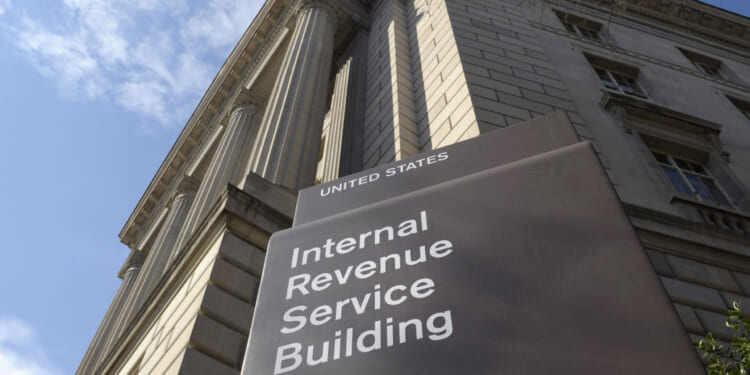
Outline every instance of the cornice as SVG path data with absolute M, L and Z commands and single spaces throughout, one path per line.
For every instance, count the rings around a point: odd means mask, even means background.
M 159 203 L 172 184 L 179 171 L 183 169 L 189 162 L 188 158 L 193 154 L 193 150 L 217 116 L 221 118 L 223 105 L 231 96 L 232 88 L 236 86 L 248 61 L 255 53 L 277 21 L 278 17 L 288 5 L 288 0 L 272 0 L 265 3 L 238 43 L 235 47 L 209 87 L 167 156 L 121 231 L 120 236 L 122 242 L 133 248 L 137 233 L 149 217 L 151 212 Z
M 746 256 L 750 254 L 750 247 L 747 242 L 747 236 L 738 234 L 734 232 L 704 223 L 697 222 L 632 203 L 623 202 L 623 206 L 628 216 L 632 219 L 642 219 L 654 223 L 664 225 L 700 236 L 720 240 L 726 245 L 720 250 L 737 253 Z M 653 227 L 643 225 L 633 224 L 637 228 L 655 231 Z M 691 240 L 683 238 L 686 242 Z M 705 246 L 709 244 L 701 244 Z
M 268 52 L 268 45 L 273 42 L 272 35 L 293 20 L 293 13 L 303 0 L 267 0 L 221 68 L 188 121 L 185 127 L 128 219 L 120 233 L 121 241 L 130 247 L 134 247 L 138 232 L 146 223 L 153 210 L 161 206 L 169 191 L 174 188 L 175 180 L 192 160 L 196 156 L 194 150 L 204 141 L 207 131 L 218 123 L 226 121 L 232 103 L 236 100 L 245 100 L 256 103 L 262 103 L 264 99 L 243 88 L 242 81 L 252 69 L 263 68 L 258 65 L 263 59 L 263 54 Z M 354 22 L 363 27 L 367 26 L 368 15 L 364 4 L 368 1 L 346 0 L 323 0 L 336 10 L 341 22 Z
M 535 21 L 529 22 L 533 27 L 577 41 L 571 46 L 580 48 L 584 45 L 587 47 L 591 46 L 609 53 L 616 53 L 639 60 L 671 69 L 686 74 L 703 79 L 711 81 L 726 87 L 750 94 L 750 86 L 745 85 L 704 73 L 693 68 L 687 67 L 651 56 L 617 46 L 611 43 L 593 40 L 579 35 L 570 33 L 563 29 L 561 29 Z M 592 54 L 597 54 L 597 49 L 591 49 Z M 680 47 L 675 44 L 675 48 Z
M 607 9 L 613 9 L 621 15 L 631 15 L 657 22 L 691 34 L 709 38 L 722 43 L 741 47 L 747 51 L 750 50 L 750 19 L 694 0 L 580 0 L 580 2 Z
M 625 108 L 629 116 L 648 119 L 651 118 L 656 118 L 660 119 L 659 123 L 666 124 L 694 133 L 702 134 L 706 136 L 717 136 L 721 131 L 722 127 L 720 124 L 687 114 L 653 102 L 649 100 L 634 97 L 609 90 L 603 90 L 604 92 L 599 104 L 604 108 L 607 109 L 617 106 Z
M 123 265 L 118 273 L 118 278 L 124 279 L 126 273 L 133 269 L 137 269 L 142 266 L 145 259 L 145 255 L 142 251 L 132 250 L 130 254 Z

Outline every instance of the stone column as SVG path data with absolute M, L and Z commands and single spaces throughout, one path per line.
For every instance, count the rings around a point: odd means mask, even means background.
M 123 302 L 132 288 L 134 282 L 138 273 L 138 267 L 131 267 L 126 271 L 121 284 L 94 337 L 80 365 L 76 372 L 77 375 L 93 374 L 96 366 L 100 361 L 104 347 L 108 339 L 112 332 L 112 328 L 124 306 Z
M 327 5 L 319 2 L 309 2 L 301 7 L 297 15 L 295 28 L 268 103 L 253 149 L 250 166 L 252 171 L 272 182 L 296 189 L 313 185 L 319 152 L 322 123 L 325 110 L 327 89 L 330 75 L 336 25 L 336 15 L 334 10 Z
M 358 35 L 350 48 L 344 55 L 336 75 L 329 114 L 328 134 L 323 151 L 323 170 L 319 171 L 322 182 L 327 182 L 362 169 L 363 139 L 366 103 L 364 94 L 366 82 L 367 34 L 363 32 Z
M 179 232 L 182 227 L 194 197 L 195 183 L 189 176 L 185 176 L 178 187 L 177 192 L 171 203 L 169 211 L 138 276 L 134 284 L 132 303 L 125 307 L 122 314 L 125 326 L 136 318 L 136 314 L 141 308 L 150 295 L 168 267 Z
M 101 338 L 101 345 L 95 359 L 91 364 L 90 372 L 79 370 L 81 374 L 95 373 L 95 369 L 107 358 L 114 345 L 118 340 L 124 324 L 123 319 L 123 313 L 132 301 L 134 294 L 134 284 L 140 271 L 142 264 L 142 257 L 134 252 L 129 258 L 127 262 L 129 263 L 123 276 L 123 282 L 112 304 L 113 307 L 117 306 L 111 315 L 105 318 L 107 327 L 103 330 Z M 101 324 L 104 326 L 105 322 Z
M 243 178 L 246 169 L 245 164 L 249 157 L 251 146 L 257 132 L 257 126 L 254 126 L 257 109 L 255 105 L 243 105 L 235 108 L 231 114 L 228 126 L 218 146 L 195 196 L 195 200 L 191 207 L 174 245 L 174 250 L 169 259 L 169 265 L 177 256 L 190 239 L 211 208 L 216 202 L 217 197 L 224 191 L 229 183 L 238 185 Z

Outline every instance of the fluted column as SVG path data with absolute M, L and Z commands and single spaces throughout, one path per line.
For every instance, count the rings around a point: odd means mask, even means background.
M 249 104 L 236 107 L 231 114 L 228 126 L 220 142 L 197 192 L 175 244 L 174 251 L 170 257 L 169 263 L 176 257 L 189 240 L 215 202 L 220 193 L 224 191 L 229 183 L 236 185 L 243 179 L 253 139 L 257 133 L 256 119 L 257 107 Z
M 250 170 L 271 181 L 295 189 L 313 185 L 320 144 L 322 122 L 325 111 L 326 97 L 330 74 L 336 24 L 336 12 L 325 3 L 311 2 L 302 6 L 297 15 L 295 28 L 268 103 L 253 150 Z
M 94 337 L 80 365 L 76 372 L 76 375 L 93 374 L 96 366 L 100 359 L 105 345 L 115 323 L 124 305 L 123 301 L 127 296 L 132 288 L 134 282 L 138 273 L 137 267 L 131 267 L 125 273 L 121 284 Z
M 174 252 L 174 246 L 195 194 L 191 177 L 185 177 L 171 203 L 171 207 L 145 261 L 134 284 L 132 303 L 125 307 L 122 314 L 123 325 L 127 326 L 135 318 L 135 314 L 139 311 L 168 267 L 171 256 Z
M 363 142 L 364 114 L 366 105 L 363 88 L 366 84 L 366 73 L 367 39 L 366 34 L 363 33 L 357 36 L 351 47 L 340 64 L 335 80 L 330 107 L 327 139 L 324 146 L 323 155 L 322 171 L 318 171 L 322 182 L 332 181 L 342 176 L 361 170 L 362 161 L 361 159 Z
M 108 355 L 119 338 L 124 322 L 124 318 L 123 313 L 132 301 L 134 294 L 134 284 L 140 271 L 142 264 L 142 258 L 139 256 L 134 256 L 131 252 L 131 256 L 128 260 L 128 266 L 123 276 L 123 282 L 116 297 L 116 303 L 113 302 L 113 306 L 117 303 L 118 307 L 110 317 L 110 321 L 107 328 L 102 335 L 102 344 L 99 351 L 96 356 L 95 361 L 92 362 L 90 372 L 83 371 L 80 373 L 95 373 L 94 371 Z

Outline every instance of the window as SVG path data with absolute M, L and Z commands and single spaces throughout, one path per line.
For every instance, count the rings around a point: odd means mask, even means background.
M 749 120 L 750 120 L 750 103 L 736 98 L 730 97 L 728 97 L 729 99 L 742 114 Z
M 638 75 L 638 69 L 630 66 L 593 56 L 586 56 L 603 85 L 608 88 L 628 95 L 640 97 L 647 97 L 645 92 L 636 79 Z
M 592 40 L 602 41 L 601 40 L 600 34 L 602 26 L 600 23 L 559 11 L 555 11 L 555 14 L 568 32 L 579 35 Z
M 682 54 L 687 57 L 690 62 L 695 66 L 697 70 L 706 74 L 713 77 L 718 78 L 725 79 L 721 71 L 722 65 L 721 61 L 710 57 L 706 56 L 690 51 L 679 48 Z
M 670 203 L 695 208 L 707 223 L 723 227 L 727 226 L 709 218 L 730 216 L 736 221 L 740 210 L 746 210 L 749 205 L 744 186 L 740 184 L 729 163 L 729 153 L 725 150 L 720 137 L 722 128 L 720 124 L 679 111 L 662 105 L 610 90 L 605 90 L 599 104 L 612 115 L 615 123 L 622 127 L 625 132 L 637 135 L 642 143 L 638 148 L 651 167 L 656 167 L 665 179 L 677 194 L 672 194 Z M 728 228 L 747 228 L 733 223 Z
M 617 90 L 626 94 L 644 97 L 646 96 L 634 78 L 628 75 L 617 72 L 604 68 L 595 66 L 594 68 L 601 81 L 606 87 Z
M 699 200 L 725 206 L 733 206 L 720 186 L 718 185 L 705 166 L 701 163 L 684 159 L 665 152 L 651 150 L 653 155 L 663 172 L 670 181 L 675 189 L 680 193 L 693 196 Z

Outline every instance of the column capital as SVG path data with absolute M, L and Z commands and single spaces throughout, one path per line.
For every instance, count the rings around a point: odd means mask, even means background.
M 336 5 L 333 1 L 327 0 L 300 0 L 294 13 L 296 19 L 298 18 L 302 12 L 313 9 L 321 9 L 327 13 L 333 22 L 333 29 L 336 30 L 340 22 L 339 18 L 343 18 L 346 13 L 342 8 Z
M 143 263 L 145 258 L 145 254 L 141 251 L 136 250 L 132 250 L 118 274 L 119 277 L 124 279 L 128 274 L 133 272 L 139 270 Z
M 169 200 L 165 203 L 167 207 L 172 206 L 177 199 L 190 196 L 190 197 L 194 196 L 200 184 L 194 177 L 187 175 L 183 175 L 171 193 Z
M 176 194 L 194 193 L 199 187 L 199 183 L 193 176 L 183 175 L 180 181 L 177 185 L 175 190 Z
M 258 108 L 259 107 L 255 104 L 251 103 L 244 103 L 240 104 L 235 104 L 231 107 L 230 112 L 230 117 L 239 112 L 242 111 L 253 113 L 257 112 Z

